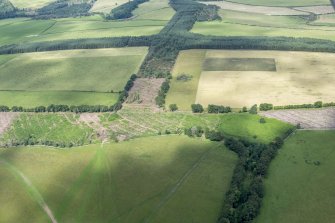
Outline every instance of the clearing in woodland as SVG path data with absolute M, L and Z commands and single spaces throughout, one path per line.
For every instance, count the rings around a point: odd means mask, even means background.
M 183 62 L 182 58 L 178 58 L 175 68 L 181 68 L 174 73 L 170 91 L 167 100 L 169 104 L 178 103 L 182 104 L 181 108 L 188 107 L 193 103 L 199 103 L 205 106 L 209 104 L 214 104 L 230 106 L 234 108 L 240 108 L 244 106 L 251 106 L 254 104 L 267 103 L 271 103 L 275 105 L 282 105 L 312 103 L 319 100 L 327 102 L 333 101 L 335 97 L 335 88 L 333 84 L 335 80 L 335 73 L 331 71 L 335 69 L 333 61 L 335 58 L 334 54 L 326 53 L 319 53 L 283 51 L 225 50 L 197 50 L 199 55 L 205 54 L 200 62 L 197 60 L 190 60 Z M 214 71 L 201 71 L 203 61 L 215 59 L 224 61 L 231 60 L 232 58 L 241 62 L 246 61 L 246 65 L 235 66 L 229 65 L 229 68 L 236 68 L 235 71 L 226 71 L 215 63 L 205 63 L 207 70 L 216 70 Z M 184 73 L 187 74 L 197 74 L 192 77 L 198 80 L 198 83 L 190 84 L 192 82 L 177 82 L 177 76 Z M 250 58 L 258 59 L 261 64 L 253 65 L 253 71 L 240 71 L 249 66 L 248 62 Z M 276 70 L 270 71 L 261 71 L 270 64 L 264 62 L 264 58 L 269 59 L 265 61 L 275 61 L 275 66 Z M 187 96 L 191 99 L 186 100 L 183 92 L 178 90 L 183 88 L 192 87 L 193 91 L 189 91 Z M 193 51 L 185 51 L 181 54 L 185 58 L 190 58 L 195 55 Z M 212 68 L 207 66 L 212 64 Z M 257 67 L 260 71 L 255 71 Z M 190 100 L 196 96 L 195 100 Z
M 260 223 L 270 222 L 275 223 L 289 222 L 298 223 L 333 222 L 335 215 L 334 211 L 335 207 L 335 191 L 334 193 L 335 178 L 333 171 L 335 167 L 335 131 L 298 131 L 287 140 L 283 147 L 279 152 L 275 160 L 271 163 L 268 176 L 265 180 L 265 195 L 260 214 L 255 222 Z
M 0 182 L 1 186 L 0 199 L 3 206 L 0 211 L 1 218 L 6 222 L 23 222 L 27 217 L 27 207 L 29 211 L 28 218 L 33 222 L 46 222 L 48 217 L 34 197 L 30 197 L 30 188 L 23 185 L 20 179 L 16 179 L 8 165 L 21 172 L 25 179 L 31 182 L 30 186 L 35 188 L 52 212 L 58 222 L 121 222 L 129 223 L 142 221 L 147 222 L 190 222 L 190 218 L 202 222 L 215 222 L 221 209 L 222 199 L 229 186 L 231 177 L 238 157 L 232 152 L 228 150 L 220 143 L 199 140 L 181 136 L 139 138 L 128 142 L 99 145 L 92 145 L 69 150 L 55 149 L 43 147 L 10 149 L 0 149 Z M 13 193 L 13 187 L 20 196 Z

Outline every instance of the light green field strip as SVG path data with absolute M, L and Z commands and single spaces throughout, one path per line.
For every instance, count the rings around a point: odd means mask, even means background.
M 109 106 L 115 104 L 118 98 L 119 94 L 117 93 L 106 93 L 92 92 L 58 91 L 0 91 L 0 105 L 5 105 L 9 107 L 16 106 L 21 106 L 27 108 L 35 107 L 40 106 L 47 106 L 51 104 L 76 105 L 105 105 Z
M 179 218 L 184 219 L 199 219 L 203 222 L 215 222 L 231 178 L 238 157 L 233 153 L 217 143 L 180 136 L 160 136 L 137 139 L 126 142 L 100 145 L 93 145 L 67 150 L 58 150 L 44 147 L 22 148 L 11 150 L 0 149 L 0 156 L 20 169 L 25 169 L 24 173 L 33 183 L 55 214 L 58 222 L 109 222 L 132 223 L 143 221 L 151 215 L 153 210 L 168 196 L 169 198 L 154 215 L 153 222 L 170 223 Z M 13 182 L 0 180 L 0 184 L 2 188 Z M 169 215 L 171 211 L 177 215 Z M 14 215 L 20 215 L 17 211 Z
M 25 187 L 27 191 L 34 200 L 38 203 L 45 213 L 49 218 L 52 223 L 57 223 L 57 221 L 54 216 L 48 205 L 47 205 L 42 196 L 36 188 L 26 176 L 14 166 L 4 160 L 0 159 L 0 165 L 3 164 L 16 178 L 20 180 L 20 181 Z
M 296 6 L 308 6 L 325 5 L 329 5 L 331 1 L 327 0 L 283 0 L 230 0 L 228 1 L 244 4 L 256 5 L 275 6 L 285 6 L 289 7 Z
M 152 19 L 146 16 L 146 19 L 137 19 L 122 21 L 106 21 L 99 15 L 77 18 L 71 18 L 51 20 L 35 20 L 16 18 L 18 19 L 9 19 L 0 20 L 0 45 L 17 44 L 22 43 L 47 41 L 72 39 L 93 38 L 115 37 L 126 36 L 137 36 L 157 34 L 164 27 L 168 20 L 163 20 L 159 18 L 160 10 L 151 13 Z M 165 16 L 170 16 L 169 12 L 165 12 L 163 19 L 168 18 Z M 4 24 L 8 24 L 5 27 Z
M 140 20 L 164 20 L 168 21 L 171 19 L 175 12 L 170 6 L 168 0 L 151 0 L 149 1 L 139 5 L 139 7 L 133 11 L 133 12 L 135 19 Z
M 21 54 L 16 54 L 15 58 L 0 66 L 0 90 L 48 91 L 88 91 L 101 92 L 122 91 L 126 83 L 131 75 L 137 72 L 147 53 L 147 47 L 135 47 L 131 48 L 100 49 L 94 50 L 71 50 Z M 0 55 L 1 60 L 5 60 L 8 55 Z
M 260 223 L 265 223 L 269 222 L 274 223 L 288 222 L 301 223 L 328 222 L 332 222 L 335 217 L 334 208 L 335 210 L 335 194 L 334 190 L 335 184 L 334 170 L 335 162 L 335 131 L 298 131 L 296 134 L 291 136 L 286 142 L 284 146 L 279 152 L 275 160 L 271 163 L 268 176 L 265 181 L 265 195 L 259 217 L 255 222 Z
M 177 104 L 179 110 L 184 110 L 188 111 L 191 110 L 190 105 L 194 103 L 196 98 L 196 94 L 198 86 L 199 80 L 202 70 L 202 64 L 205 57 L 206 51 L 204 50 L 190 50 L 186 51 L 181 51 L 178 57 L 174 66 L 172 74 L 173 78 L 170 85 L 171 86 L 166 98 L 166 105 L 173 104 Z M 175 78 L 182 74 L 192 75 L 192 79 L 188 81 L 179 81 Z
M 55 1 L 56 0 L 10 0 L 10 1 L 16 8 L 23 9 L 37 9 L 47 5 Z
M 111 10 L 119 6 L 128 2 L 130 0 L 97 0 L 94 4 L 92 8 L 91 7 L 90 12 L 98 12 L 105 13 L 107 14 L 111 12 Z
M 268 36 L 275 37 L 273 36 L 300 37 L 313 38 L 331 40 L 335 40 L 335 31 L 334 24 L 330 19 L 328 24 L 324 23 L 323 26 L 317 26 L 317 23 L 308 24 L 308 20 L 299 17 L 291 16 L 271 16 L 252 13 L 244 13 L 224 10 L 220 10 L 220 16 L 222 17 L 222 21 L 201 22 L 197 22 L 191 31 L 195 33 L 200 33 L 205 35 L 228 36 Z

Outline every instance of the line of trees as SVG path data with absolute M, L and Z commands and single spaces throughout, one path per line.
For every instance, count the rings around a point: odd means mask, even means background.
M 132 13 L 137 7 L 138 9 L 138 5 L 148 1 L 150 0 L 132 0 L 115 8 L 111 10 L 111 12 L 107 15 L 104 17 L 108 20 L 114 20 L 130 18 L 134 15 Z
M 209 106 L 208 104 L 208 113 L 230 113 L 232 111 L 231 108 L 232 107 L 226 106 L 227 107 L 223 106 L 210 104 Z
M 120 92 L 117 102 L 113 105 L 110 106 L 102 105 L 58 105 L 52 104 L 48 106 L 38 106 L 31 108 L 25 108 L 21 106 L 14 106 L 10 108 L 8 106 L 0 105 L 0 112 L 33 112 L 37 113 L 50 112 L 56 113 L 57 112 L 67 112 L 82 113 L 105 112 L 114 112 L 120 110 L 122 107 L 122 105 L 125 101 L 127 99 L 129 90 L 131 89 L 134 84 L 134 82 L 137 78 L 136 74 L 133 74 L 127 82 L 125 86 L 123 91 Z
M 157 96 L 155 99 L 156 105 L 160 106 L 158 107 L 163 107 L 165 104 L 165 100 L 167 93 L 170 88 L 170 80 L 171 79 L 167 78 L 166 79 L 162 84 Z

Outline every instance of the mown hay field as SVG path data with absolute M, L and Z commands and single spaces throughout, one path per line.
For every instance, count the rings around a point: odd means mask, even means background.
M 40 206 L 39 201 L 43 200 L 50 210 L 55 219 L 59 222 L 139 222 L 139 218 L 142 222 L 195 222 L 216 222 L 227 189 L 238 157 L 234 153 L 224 148 L 222 144 L 188 138 L 180 136 L 142 138 L 126 142 L 100 145 L 94 145 L 67 150 L 38 147 L 0 150 L 0 184 L 2 189 L 0 193 L 0 200 L 3 206 L 0 211 L 1 218 L 6 222 L 21 222 L 28 219 L 34 222 L 48 222 L 48 216 Z
M 131 48 L 120 48 L 89 50 L 71 50 L 8 55 L 1 55 L 0 60 L 2 63 L 0 66 L 0 93 L 3 97 L 0 98 L 0 102 L 5 105 L 30 106 L 56 104 L 66 104 L 70 105 L 81 104 L 91 104 L 88 100 L 92 99 L 92 104 L 101 104 L 112 105 L 116 100 L 118 95 L 110 92 L 117 92 L 122 91 L 126 83 L 131 75 L 137 72 L 147 53 L 147 48 L 143 47 L 135 47 Z
M 320 100 L 327 102 L 334 101 L 335 96 L 334 92 L 335 74 L 331 71 L 335 69 L 334 64 L 335 55 L 328 53 L 319 53 L 283 51 L 221 50 L 199 50 L 198 53 L 207 53 L 202 58 L 202 63 L 195 59 L 193 63 L 191 59 L 187 60 L 188 69 L 183 69 L 183 58 L 190 58 L 195 55 L 193 51 L 185 51 L 181 53 L 181 59 L 178 58 L 175 68 L 181 67 L 174 75 L 169 93 L 167 99 L 168 104 L 176 103 L 180 103 L 182 108 L 189 108 L 190 104 L 195 103 L 199 103 L 205 106 L 209 104 L 220 104 L 237 108 L 263 103 L 271 103 L 277 105 L 299 104 L 310 103 Z M 224 71 L 219 63 L 212 63 L 213 67 L 206 69 L 212 71 L 201 71 L 204 61 L 213 59 L 217 60 L 222 59 L 224 63 L 227 59 L 232 60 L 240 59 L 242 63 L 250 60 L 250 58 L 259 59 L 259 66 L 254 65 L 253 69 L 259 67 L 259 71 L 242 71 L 243 65 L 235 67 L 235 71 Z M 182 82 L 175 79 L 180 73 L 194 74 L 193 79 L 197 84 L 186 81 Z M 276 71 L 262 71 L 265 65 L 267 66 L 266 58 L 275 61 Z M 181 90 L 192 86 L 193 91 L 184 94 Z M 196 94 L 195 101 L 193 99 Z
M 333 222 L 335 215 L 334 211 L 335 207 L 335 195 L 334 191 L 335 183 L 335 178 L 333 173 L 335 162 L 335 131 L 298 131 L 286 141 L 282 149 L 280 149 L 277 156 L 270 166 L 268 177 L 265 181 L 265 196 L 259 216 L 255 222 L 260 223 L 270 222 L 275 223 L 287 222 L 298 223 L 329 222 Z
M 330 19 L 324 20 L 322 24 L 317 23 L 320 20 L 310 21 L 308 16 L 273 16 L 266 14 L 268 13 L 263 14 L 247 12 L 242 12 L 226 10 L 220 10 L 219 14 L 223 20 L 208 21 L 204 22 L 197 22 L 194 26 L 191 32 L 207 35 L 224 36 L 268 36 L 272 37 L 279 36 L 301 38 L 303 37 L 330 40 L 335 40 L 335 32 L 334 21 Z M 320 15 L 320 18 L 331 18 L 331 15 Z

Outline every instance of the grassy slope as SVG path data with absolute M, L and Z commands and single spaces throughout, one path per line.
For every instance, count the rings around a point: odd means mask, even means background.
M 82 92 L 60 91 L 35 91 L 37 92 L 29 91 L 0 91 L 0 105 L 5 105 L 9 107 L 16 106 L 20 106 L 28 108 L 39 106 L 47 106 L 51 104 L 79 105 L 87 104 L 90 105 L 111 105 L 115 104 L 118 98 L 119 94 L 117 93 L 110 93 L 88 92 Z
M 306 20 L 295 16 L 271 16 L 252 13 L 239 12 L 220 10 L 220 16 L 222 17 L 222 21 L 201 22 L 197 22 L 191 32 L 208 35 L 227 36 L 276 36 L 299 37 L 314 38 L 331 40 L 335 40 L 335 29 L 331 26 L 316 26 L 308 25 Z
M 170 85 L 171 87 L 168 93 L 166 100 L 166 105 L 172 104 L 176 104 L 180 110 L 187 110 L 185 111 L 191 110 L 190 105 L 195 102 L 198 84 L 202 69 L 202 63 L 205 57 L 206 51 L 204 50 L 190 50 L 186 51 L 181 51 L 175 64 L 172 74 L 173 78 Z M 177 81 L 176 77 L 181 74 L 185 74 L 192 75 L 192 80 L 184 82 L 182 81 Z
M 198 222 L 215 222 L 217 218 L 224 194 L 228 186 L 237 157 L 231 152 L 218 146 L 219 144 L 206 141 L 201 141 L 179 136 L 172 136 L 168 137 L 156 137 L 144 138 L 118 144 L 93 145 L 88 147 L 69 150 L 58 150 L 43 148 L 38 148 L 10 150 L 1 150 L 0 158 L 6 160 L 24 173 L 36 187 L 50 207 L 59 222 L 140 222 L 175 222 L 179 220 L 186 222 L 193 222 L 192 218 Z M 9 210 L 4 216 L 8 219 L 21 220 L 21 213 L 12 214 Z M 12 180 L 5 181 L 0 180 L 2 189 L 14 184 Z M 31 220 L 37 223 L 37 219 L 33 216 Z M 39 210 L 33 210 L 34 214 Z
M 21 114 L 19 118 L 15 120 L 10 128 L 1 136 L 0 140 L 1 144 L 5 143 L 16 142 L 23 142 L 32 138 L 36 139 L 37 141 L 41 141 L 45 142 L 48 141 L 60 144 L 69 145 L 69 143 L 73 143 L 75 145 L 80 145 L 90 143 L 90 140 L 94 142 L 95 138 L 94 134 L 92 129 L 85 125 L 79 123 L 76 116 L 70 114 L 66 115 L 46 114 Z
M 301 223 L 324 222 L 333 222 L 335 215 L 334 211 L 335 207 L 335 195 L 334 191 L 335 181 L 334 173 L 335 155 L 335 131 L 299 131 L 287 141 L 271 165 L 268 178 L 265 182 L 265 197 L 261 211 L 261 213 L 256 222 L 261 223 L 269 222 L 276 223 L 282 222 Z M 313 163 L 317 161 L 321 162 L 319 166 Z
M 329 0 L 303 0 L 305 1 L 297 0 L 230 0 L 231 2 L 235 2 L 243 4 L 259 5 L 272 6 L 305 6 L 324 5 L 328 5 L 330 4 Z

